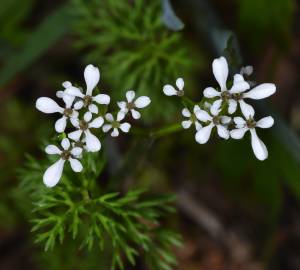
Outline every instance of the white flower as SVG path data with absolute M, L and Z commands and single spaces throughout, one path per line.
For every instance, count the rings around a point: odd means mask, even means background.
M 165 85 L 163 89 L 164 94 L 168 96 L 172 96 L 176 95 L 181 97 L 182 96 L 184 95 L 184 90 L 183 92 L 184 84 L 184 80 L 182 78 L 178 78 L 176 81 L 176 85 L 178 89 L 177 91 L 172 85 Z
M 216 126 L 218 134 L 221 138 L 228 139 L 229 137 L 229 132 L 226 125 L 230 124 L 231 118 L 227 116 L 219 116 L 220 110 L 219 108 L 214 108 L 213 105 L 210 109 L 210 114 L 207 112 L 203 110 L 196 110 L 195 112 L 197 119 L 208 124 L 208 125 L 202 128 L 198 131 L 197 132 L 195 136 L 196 141 L 201 144 L 205 144 L 209 139 L 211 134 L 212 129 Z
M 242 139 L 247 131 L 249 130 L 251 134 L 251 143 L 253 151 L 257 159 L 261 160 L 262 161 L 268 158 L 268 151 L 265 145 L 260 139 L 257 135 L 255 127 L 261 128 L 265 128 L 264 129 L 272 127 L 274 123 L 274 119 L 271 116 L 265 117 L 256 122 L 253 117 L 254 117 L 254 114 L 245 114 L 245 119 L 241 117 L 236 117 L 235 116 L 234 121 L 236 125 L 236 129 L 230 131 L 230 134 L 233 139 Z
M 214 107 L 218 107 L 224 102 L 228 102 L 228 113 L 232 114 L 236 111 L 238 102 L 242 110 L 252 110 L 254 113 L 254 110 L 251 105 L 245 103 L 244 99 L 248 98 L 253 99 L 261 99 L 266 98 L 274 94 L 276 90 L 276 86 L 274 84 L 266 83 L 260 85 L 246 92 L 250 87 L 249 83 L 245 81 L 242 75 L 238 74 L 234 76 L 233 86 L 228 91 L 226 84 L 227 79 L 228 75 L 228 65 L 226 60 L 223 56 L 219 58 L 214 60 L 212 66 L 214 75 L 216 79 L 219 84 L 221 92 L 216 90 L 215 88 L 209 87 L 204 90 L 204 96 L 208 98 L 212 98 L 219 97 L 212 105 Z
M 197 110 L 201 110 L 199 106 L 197 105 L 195 105 L 192 113 L 186 108 L 185 107 L 182 111 L 182 114 L 183 116 L 188 118 L 188 120 L 186 120 L 182 121 L 182 126 L 184 129 L 188 129 L 194 123 L 195 126 L 197 131 L 201 129 L 202 127 L 202 126 L 198 120 L 196 114 Z
M 83 168 L 81 163 L 80 162 L 77 158 L 81 155 L 82 151 L 82 149 L 77 147 L 73 148 L 70 147 L 70 141 L 66 138 L 61 141 L 62 150 L 57 147 L 58 146 L 52 145 L 48 145 L 45 150 L 47 154 L 54 155 L 60 155 L 60 159 L 57 161 L 46 170 L 43 176 L 43 181 L 46 186 L 51 188 L 55 186 L 59 181 L 62 175 L 63 170 L 65 162 L 69 160 L 71 167 L 74 172 L 81 172 Z
M 83 134 L 85 135 L 85 138 L 81 140 L 85 140 L 86 145 L 85 147 L 88 152 L 96 152 L 100 151 L 101 147 L 101 144 L 99 140 L 96 136 L 91 133 L 90 129 L 93 128 L 99 128 L 103 125 L 104 121 L 102 117 L 101 116 L 96 118 L 92 120 L 92 113 L 88 111 L 84 115 L 84 119 L 80 120 L 76 119 L 71 123 L 78 129 L 68 134 L 68 137 L 76 142 L 78 142 Z
M 72 109 L 72 105 L 75 98 L 72 96 L 63 93 L 62 97 L 65 103 L 65 108 L 63 108 L 56 103 L 55 101 L 50 98 L 46 97 L 41 97 L 37 99 L 36 104 L 36 108 L 40 111 L 49 114 L 55 113 L 59 113 L 63 115 L 61 118 L 56 121 L 55 126 L 55 130 L 60 133 L 64 132 L 67 124 L 67 119 L 70 119 L 72 122 L 72 119 L 76 119 L 78 117 L 78 113 L 76 110 Z
M 68 81 L 66 81 L 62 83 L 62 85 L 65 89 L 64 90 L 60 90 L 56 92 L 56 96 L 59 98 L 64 98 L 62 97 L 66 94 L 65 91 L 66 89 L 72 87 L 72 83 Z
M 118 105 L 120 109 L 120 111 L 119 113 L 125 116 L 130 110 L 131 112 L 132 116 L 134 119 L 138 119 L 142 116 L 141 115 L 137 110 L 134 109 L 136 108 L 140 109 L 145 107 L 149 105 L 151 101 L 149 97 L 145 96 L 141 96 L 137 98 L 134 101 L 135 96 L 135 92 L 133 91 L 128 91 L 127 90 L 126 95 L 127 102 L 124 101 L 118 102 Z
M 89 111 L 93 113 L 98 113 L 98 107 L 92 102 L 95 102 L 99 104 L 108 105 L 110 102 L 110 98 L 108 95 L 104 94 L 99 94 L 95 96 L 91 95 L 94 89 L 98 83 L 100 79 L 100 74 L 99 69 L 93 66 L 93 65 L 89 65 L 85 68 L 84 72 L 84 76 L 86 84 L 86 92 L 84 95 L 79 88 L 72 86 L 68 87 L 65 92 L 70 95 L 81 98 L 81 100 L 76 102 L 73 107 L 77 110 L 81 109 L 83 107 L 88 107 Z
M 107 132 L 111 129 L 113 129 L 112 133 L 111 131 L 111 136 L 113 137 L 117 137 L 119 134 L 119 129 L 125 133 L 128 133 L 130 129 L 131 125 L 128 123 L 119 123 L 124 119 L 124 115 L 120 114 L 118 114 L 116 120 L 114 118 L 112 114 L 108 113 L 105 115 L 105 119 L 110 123 L 108 124 L 103 125 L 103 132 Z

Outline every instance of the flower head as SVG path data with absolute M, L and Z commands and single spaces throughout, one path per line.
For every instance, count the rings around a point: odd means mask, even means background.
M 47 114 L 58 113 L 62 114 L 62 117 L 56 121 L 55 126 L 55 130 L 60 133 L 64 132 L 67 124 L 67 120 L 70 119 L 72 122 L 72 119 L 76 119 L 78 117 L 78 113 L 75 109 L 71 108 L 75 98 L 72 96 L 63 93 L 62 98 L 63 99 L 65 104 L 65 108 L 62 107 L 57 104 L 53 99 L 46 97 L 41 97 L 37 99 L 36 103 L 36 107 L 38 110 Z
M 106 119 L 108 123 L 103 125 L 103 132 L 107 132 L 111 129 L 112 129 L 111 136 L 113 137 L 117 137 L 119 134 L 119 129 L 123 132 L 128 133 L 130 129 L 131 125 L 128 123 L 122 123 L 120 122 L 124 119 L 124 115 L 120 114 L 118 114 L 116 120 L 111 113 L 107 113 L 105 116 L 105 120 Z
M 139 109 L 144 108 L 150 104 L 151 102 L 150 98 L 146 96 L 141 96 L 135 99 L 135 92 L 133 91 L 127 91 L 126 93 L 126 97 L 127 101 L 124 101 L 118 102 L 118 105 L 120 109 L 120 111 L 119 113 L 125 116 L 130 110 L 131 113 L 133 118 L 135 119 L 139 119 L 141 116 L 141 114 L 135 109 Z
M 264 129 L 272 127 L 274 123 L 274 119 L 271 116 L 265 117 L 256 122 L 254 119 L 254 114 L 249 114 L 249 113 L 243 116 L 246 118 L 238 117 L 234 117 L 234 122 L 237 128 L 232 130 L 231 129 L 230 134 L 233 139 L 242 139 L 247 131 L 250 131 L 251 135 L 251 143 L 253 151 L 257 159 L 261 160 L 265 160 L 268 156 L 268 151 L 265 145 L 257 135 L 256 130 L 257 126 L 259 128 L 264 128 Z
M 214 98 L 218 97 L 211 106 L 218 107 L 224 102 L 228 103 L 228 113 L 232 114 L 236 112 L 238 103 L 243 111 L 245 106 L 252 106 L 245 103 L 244 99 L 248 98 L 253 99 L 262 99 L 270 96 L 274 94 L 276 90 L 275 84 L 265 83 L 260 85 L 254 88 L 247 92 L 246 91 L 250 89 L 250 84 L 244 80 L 243 75 L 239 74 L 234 75 L 233 86 L 229 90 L 227 89 L 228 67 L 227 60 L 223 57 L 214 60 L 212 66 L 214 75 L 220 86 L 220 91 L 216 90 L 215 88 L 209 87 L 204 90 L 204 96 L 208 98 Z
M 100 79 L 100 74 L 99 69 L 90 64 L 85 68 L 84 75 L 85 80 L 86 84 L 86 93 L 84 94 L 79 88 L 72 86 L 71 86 L 66 89 L 66 93 L 72 96 L 77 97 L 81 99 L 74 104 L 74 108 L 78 110 L 82 108 L 83 107 L 87 107 L 91 113 L 98 113 L 98 107 L 92 102 L 95 102 L 99 104 L 108 105 L 110 102 L 110 98 L 108 95 L 104 94 L 99 94 L 95 96 L 93 96 L 93 91 Z
M 178 78 L 176 81 L 176 85 L 178 89 L 176 89 L 171 85 L 165 85 L 163 89 L 164 94 L 168 96 L 174 96 L 176 95 L 180 97 L 184 95 L 184 89 L 183 91 L 184 85 L 184 80 L 182 78 Z
M 43 176 L 43 180 L 44 184 L 48 187 L 54 187 L 59 181 L 62 175 L 63 170 L 65 162 L 69 160 L 71 167 L 74 172 L 81 172 L 83 168 L 81 163 L 80 162 L 77 158 L 81 155 L 82 151 L 82 149 L 77 147 L 72 148 L 70 142 L 67 138 L 66 138 L 62 140 L 61 145 L 62 149 L 61 149 L 54 145 L 48 145 L 45 150 L 47 154 L 52 155 L 58 155 L 61 157 L 46 170 Z
M 85 147 L 88 152 L 98 152 L 101 148 L 101 144 L 99 140 L 96 136 L 91 133 L 90 129 L 96 128 L 95 129 L 99 128 L 103 125 L 104 121 L 104 119 L 100 116 L 92 120 L 92 113 L 88 111 L 84 115 L 83 119 L 82 120 L 76 119 L 71 123 L 78 129 L 68 134 L 68 137 L 76 142 L 78 142 L 83 134 L 84 134 Z
M 187 118 L 189 119 L 182 121 L 182 127 L 185 129 L 191 128 L 189 127 L 193 124 L 194 124 L 197 131 L 201 129 L 202 127 L 202 126 L 198 120 L 196 114 L 197 111 L 202 109 L 197 105 L 195 105 L 193 111 L 193 113 L 191 112 L 186 108 L 185 107 L 182 111 L 182 115 Z
M 205 144 L 209 139 L 213 128 L 216 127 L 218 135 L 222 138 L 226 139 L 230 138 L 229 133 L 227 126 L 230 123 L 231 119 L 230 117 L 226 116 L 219 115 L 220 111 L 220 109 L 219 108 L 211 107 L 210 110 L 210 114 L 206 111 L 200 109 L 195 112 L 197 119 L 207 124 L 206 126 L 197 131 L 196 135 L 195 136 L 196 141 L 201 144 Z

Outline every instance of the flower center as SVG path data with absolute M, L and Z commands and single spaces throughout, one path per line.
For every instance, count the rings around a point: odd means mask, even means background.
M 184 96 L 184 91 L 183 90 L 179 90 L 178 92 L 177 90 L 177 96 L 181 97 Z
M 92 96 L 86 95 L 83 99 L 84 105 L 85 107 L 89 106 L 92 102 Z
M 62 150 L 61 157 L 63 160 L 68 160 L 71 156 L 71 155 L 70 151 L 66 150 L 64 150 L 63 152 Z
M 117 121 L 113 121 L 112 124 L 112 128 L 119 128 L 120 127 L 120 123 Z
M 243 94 L 241 93 L 234 93 L 236 94 L 232 94 L 232 98 L 237 101 L 242 99 L 243 98 Z
M 134 109 L 135 108 L 135 104 L 132 102 L 128 103 L 127 104 L 127 109 L 130 110 Z
M 250 118 L 251 119 L 247 120 L 246 124 L 248 128 L 251 128 L 249 129 L 254 128 L 256 127 L 256 123 L 254 119 Z
M 221 96 L 222 100 L 225 100 L 226 101 L 231 98 L 231 94 L 227 91 L 223 91 L 222 93 L 221 91 Z
M 81 130 L 87 130 L 88 128 L 88 123 L 86 121 L 82 120 L 79 122 L 79 126 Z
M 70 117 L 71 117 L 73 113 L 73 110 L 71 108 L 67 108 L 65 109 L 63 114 L 65 115 L 63 116 Z
M 214 116 L 212 122 L 216 125 L 220 125 L 221 124 L 221 120 L 220 116 Z

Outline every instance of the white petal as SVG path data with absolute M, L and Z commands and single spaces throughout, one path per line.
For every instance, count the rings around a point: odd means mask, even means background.
M 120 128 L 123 132 L 128 133 L 130 129 L 131 125 L 128 123 L 122 123 L 120 126 Z
M 119 132 L 117 128 L 114 128 L 111 134 L 112 137 L 117 137 L 119 134 Z
M 106 105 L 108 105 L 110 102 L 110 96 L 105 94 L 100 94 L 96 95 L 94 98 L 93 96 L 93 100 L 99 104 Z
M 76 117 L 71 117 L 70 120 L 71 123 L 74 127 L 79 128 L 79 119 Z
M 228 65 L 226 60 L 224 57 L 220 57 L 220 58 L 214 60 L 212 65 L 213 69 L 213 73 L 216 79 L 220 86 L 221 90 L 222 91 L 226 90 L 226 83 L 228 75 Z
M 240 82 L 234 83 L 232 87 L 229 91 L 231 94 L 240 93 L 244 92 L 250 88 L 249 82 L 248 84 L 246 81 L 242 81 L 244 82 Z
M 195 136 L 196 141 L 201 144 L 205 144 L 209 139 L 211 134 L 212 129 L 214 126 L 213 122 L 212 124 L 211 122 L 209 125 L 204 127 L 198 131 L 197 132 Z
M 141 114 L 137 111 L 133 109 L 132 108 L 131 113 L 133 118 L 135 119 L 139 119 L 141 116 Z
M 94 135 L 88 130 L 87 130 L 83 133 L 85 133 L 86 147 L 88 152 L 98 152 L 101 148 L 101 144 L 98 138 Z
M 117 119 L 124 119 L 126 114 L 128 111 L 127 109 L 126 111 L 120 110 L 117 115 Z
M 88 108 L 91 113 L 98 114 L 98 107 L 94 104 L 90 104 Z
M 103 125 L 104 121 L 104 120 L 101 116 L 96 118 L 89 124 L 89 128 L 99 128 Z
M 252 119 L 255 113 L 254 110 L 252 106 L 244 102 L 244 100 L 239 100 L 240 107 L 243 114 L 246 119 L 250 119 L 248 118 L 252 117 Z
M 66 94 L 77 97 L 83 98 L 84 96 L 84 95 L 79 88 L 75 87 L 71 86 L 73 87 L 68 88 L 65 90 L 65 94 Z
M 65 161 L 61 159 L 59 159 L 59 160 L 49 167 L 46 171 L 43 176 L 43 181 L 46 186 L 50 188 L 55 186 L 59 181 L 61 177 Z
M 76 157 L 80 156 L 82 152 L 82 148 L 78 147 L 74 147 L 71 151 L 71 154 Z
M 80 161 L 76 159 L 70 158 L 69 160 L 71 167 L 74 172 L 81 172 L 83 168 L 81 163 Z
M 246 123 L 246 121 L 241 117 L 234 117 L 234 121 L 236 125 L 240 126 L 244 126 Z
M 100 73 L 98 68 L 90 64 L 90 65 L 87 66 L 84 71 L 84 76 L 87 88 L 86 95 L 90 95 L 91 97 L 93 89 L 95 88 L 98 83 L 100 79 Z
M 221 95 L 221 93 L 215 89 L 211 87 L 209 87 L 203 90 L 205 91 L 203 93 L 206 98 L 213 98 Z
M 56 92 L 56 96 L 59 98 L 62 98 L 64 94 L 64 91 L 60 91 L 62 90 Z
M 84 121 L 86 122 L 90 122 L 92 118 L 92 113 L 88 111 L 88 113 L 87 111 L 84 115 Z
M 55 101 L 50 98 L 46 97 L 40 97 L 42 98 L 38 98 L 36 102 L 36 108 L 40 111 L 44 113 L 50 114 L 53 113 L 60 112 L 58 113 L 63 113 L 64 109 L 59 106 Z
M 196 116 L 198 120 L 199 120 L 203 122 L 211 121 L 212 119 L 212 118 L 206 111 L 199 109 L 201 110 L 197 110 L 195 113 Z
M 191 112 L 186 108 L 185 107 L 182 111 L 182 115 L 185 117 L 191 117 Z
M 201 122 L 196 121 L 194 122 L 196 129 L 196 131 L 199 131 L 202 127 L 203 126 L 199 123 Z
M 127 110 L 126 109 L 126 105 L 128 104 L 124 101 L 120 101 L 122 102 L 117 102 L 118 107 L 123 111 Z
M 68 150 L 70 147 L 70 142 L 68 138 L 64 138 L 61 143 L 61 145 L 64 150 Z
M 249 66 L 251 65 L 243 67 L 242 67 L 240 71 L 241 74 L 245 74 L 249 76 L 253 73 L 253 66 Z
M 242 139 L 247 131 L 250 130 L 246 127 L 242 127 L 244 128 L 235 129 L 231 130 L 230 133 L 231 137 L 234 139 Z
M 80 138 L 82 134 L 82 130 L 78 130 L 74 131 L 68 134 L 68 137 L 73 140 L 75 141 L 79 141 Z
M 231 114 L 235 113 L 237 108 L 237 101 L 232 99 L 229 99 L 228 102 L 229 107 L 228 108 L 228 113 Z
M 184 87 L 184 80 L 182 78 L 178 78 L 176 81 L 176 85 L 180 91 L 182 91 Z
M 226 139 L 226 141 L 229 137 L 229 132 L 227 128 L 225 126 L 221 125 L 217 125 L 217 129 L 218 135 L 222 138 Z
M 245 81 L 243 76 L 240 74 L 236 74 L 235 73 L 234 78 L 233 84 L 239 83 L 240 82 L 244 82 Z
M 77 119 L 79 115 L 79 113 L 77 111 L 73 110 L 72 113 L 71 118 Z
M 62 97 L 65 103 L 66 107 L 67 108 L 71 108 L 72 105 L 75 99 L 75 97 L 67 94 L 65 92 L 63 96 L 64 97 Z
M 199 105 L 195 105 L 193 109 L 194 114 L 195 113 L 200 110 L 201 110 L 201 109 Z
M 261 160 L 261 161 L 265 160 L 268 156 L 268 151 L 264 143 L 258 137 L 255 129 L 250 129 L 251 135 L 251 143 L 253 151 L 257 159 Z
M 256 127 L 263 128 L 269 128 L 273 126 L 274 122 L 274 121 L 273 117 L 270 116 L 266 117 L 265 117 L 261 119 L 258 122 L 257 120 Z
M 221 109 L 222 108 L 220 108 L 222 104 L 222 100 L 221 99 L 214 101 L 214 103 L 212 105 L 210 109 L 211 114 L 215 116 L 218 115 Z
M 116 119 L 118 122 L 122 121 L 125 117 L 125 113 L 124 113 L 120 111 L 119 112 L 117 115 L 117 118 Z
M 143 108 L 149 105 L 151 102 L 150 98 L 146 96 L 140 96 L 142 97 L 138 97 L 135 101 L 134 103 L 137 108 Z
M 113 126 L 109 124 L 105 124 L 102 128 L 103 132 L 105 132 L 105 133 L 109 131 L 112 127 Z
M 57 146 L 53 145 L 49 145 L 45 148 L 45 152 L 50 155 L 59 154 L 61 154 L 61 151 Z
M 131 103 L 133 100 L 135 96 L 135 92 L 131 90 L 132 91 L 127 91 L 126 94 L 126 96 L 128 103 Z
M 74 109 L 76 110 L 78 110 L 82 109 L 83 105 L 84 107 L 84 102 L 80 100 L 81 101 L 77 101 L 74 105 Z
M 259 85 L 248 92 L 244 94 L 245 99 L 246 98 L 257 99 L 261 99 L 266 98 L 272 95 L 276 92 L 276 86 L 273 84 L 269 83 L 266 83 Z
M 59 133 L 60 133 L 64 132 L 66 127 L 67 122 L 67 118 L 68 117 L 64 116 L 62 117 L 56 121 L 55 126 L 55 130 Z
M 72 87 L 72 83 L 70 81 L 66 81 L 62 83 L 62 85 L 65 89 L 66 88 Z
M 182 121 L 182 127 L 185 129 L 191 128 L 189 127 L 192 125 L 192 121 L 190 120 L 185 120 L 187 121 Z
M 231 117 L 225 116 L 221 116 L 221 123 L 225 125 L 228 125 L 231 121 Z
M 112 114 L 110 113 L 108 113 L 105 115 L 105 119 L 110 122 L 113 122 L 114 120 L 114 118 Z
M 169 85 L 165 85 L 163 89 L 164 94 L 168 96 L 172 96 L 177 95 L 177 92 L 173 86 Z

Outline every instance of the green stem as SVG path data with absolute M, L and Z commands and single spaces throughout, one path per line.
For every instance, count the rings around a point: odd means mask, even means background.
M 182 128 L 181 123 L 177 123 L 166 127 L 164 127 L 155 131 L 151 132 L 150 133 L 150 137 L 155 138 L 157 138 L 165 136 L 179 131 L 183 129 Z

